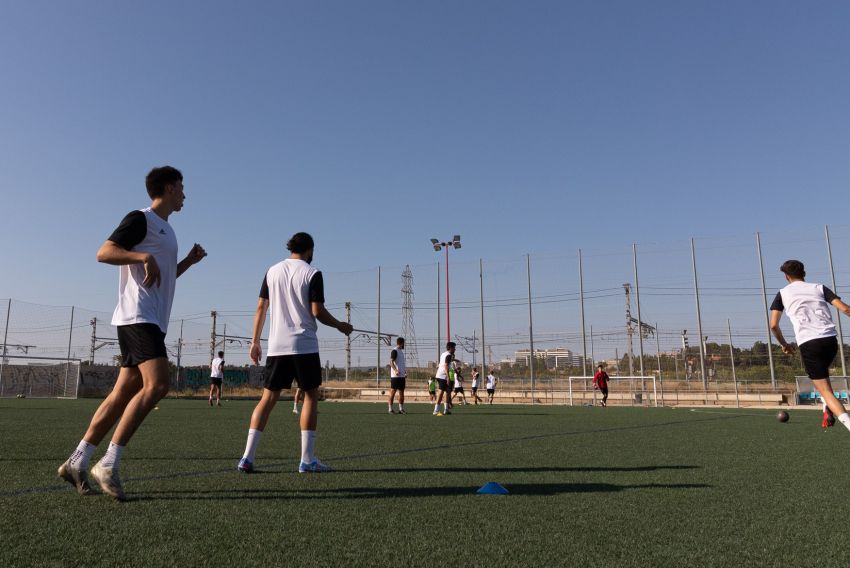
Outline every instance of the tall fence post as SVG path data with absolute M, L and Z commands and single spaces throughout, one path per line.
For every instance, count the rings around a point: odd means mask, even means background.
M 486 374 L 487 364 L 486 352 L 485 333 L 484 299 L 483 276 L 483 259 L 479 259 L 480 298 L 480 311 L 481 329 L 482 365 L 481 372 Z
M 633 259 L 636 297 L 636 303 L 638 319 L 639 354 L 640 369 L 641 377 L 641 391 L 645 389 L 643 376 L 645 375 L 644 362 L 643 328 L 641 313 L 640 294 L 639 287 L 636 243 L 633 243 Z
M 768 357 L 772 388 L 775 392 L 777 386 L 776 381 L 773 354 L 773 350 L 772 335 L 770 330 L 768 305 L 764 271 L 760 234 L 758 231 L 756 234 L 758 258 L 761 280 L 763 307 L 765 320 Z
M 67 386 L 68 378 L 70 371 L 70 362 L 72 342 L 73 333 L 74 317 L 75 307 L 72 305 L 70 320 L 69 334 L 67 355 L 67 359 L 70 360 L 66 362 L 65 369 L 65 376 L 64 385 L 63 396 L 66 396 L 67 392 Z
M 707 379 L 705 371 L 705 361 L 704 344 L 699 293 L 698 280 L 695 256 L 695 250 L 694 239 L 691 238 L 692 263 L 695 294 L 697 319 L 699 338 L 698 346 L 699 350 L 701 371 L 704 392 L 707 392 Z
M 655 325 L 656 345 L 657 352 L 658 374 L 658 381 L 661 392 L 661 403 L 663 407 L 663 389 L 662 370 L 660 354 L 660 344 L 658 323 L 656 321 Z M 656 405 L 657 407 L 657 400 Z
M 2 396 L 4 390 L 3 373 L 6 361 L 8 332 L 12 300 L 11 297 L 8 301 L 4 335 L 2 351 L 2 357 L 0 357 L 0 396 Z
M 586 334 L 585 313 L 584 300 L 583 277 L 583 268 L 582 253 L 581 249 L 578 249 L 579 272 L 580 288 L 580 309 L 581 319 L 582 339 L 583 357 L 582 361 L 583 367 L 583 373 L 586 377 L 588 373 L 587 366 L 587 343 Z
M 441 339 L 441 295 L 440 291 L 441 285 L 441 278 L 440 274 L 441 270 L 440 262 L 437 262 L 436 268 L 437 268 L 436 274 L 437 278 L 436 294 L 437 303 L 436 307 L 437 345 L 437 351 L 436 360 L 438 366 L 442 352 Z
M 839 339 L 839 354 L 841 361 L 842 376 L 846 377 L 847 375 L 846 365 L 844 351 L 844 345 L 841 315 L 841 313 L 835 308 L 837 328 Z M 825 225 L 825 231 L 828 254 L 833 291 L 837 293 L 837 286 L 832 255 L 829 229 L 828 225 Z
M 377 348 L 376 379 L 376 386 L 380 385 L 381 353 L 382 344 L 381 337 L 381 267 L 378 265 L 377 276 L 377 342 L 376 340 Z
M 184 324 L 184 320 L 181 318 L 180 325 L 180 334 L 178 339 L 177 350 L 177 362 L 176 369 L 175 386 L 176 390 L 180 391 L 180 375 L 182 359 L 183 331 Z
M 529 359 L 530 367 L 531 399 L 531 404 L 534 405 L 535 371 L 534 359 L 535 359 L 533 335 L 532 299 L 531 292 L 530 254 L 527 254 L 527 272 L 528 294 L 529 324 L 530 355 Z
M 736 399 L 736 408 L 740 408 L 740 403 L 738 386 L 736 372 L 734 357 L 733 344 L 730 320 L 727 317 L 727 327 L 729 343 L 730 357 L 731 367 Z

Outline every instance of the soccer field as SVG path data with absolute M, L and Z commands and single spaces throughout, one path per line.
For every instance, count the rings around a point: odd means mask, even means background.
M 98 401 L 0 400 L 0 472 L 4 481 L 0 494 L 0 566 L 218 566 L 333 565 L 608 566 L 831 566 L 845 563 L 850 556 L 846 523 L 850 437 L 841 425 L 823 433 L 818 412 L 792 411 L 789 424 L 778 423 L 770 411 L 711 409 L 467 406 L 446 417 L 432 417 L 429 405 L 408 405 L 408 416 L 387 415 L 385 404 L 321 403 L 317 455 L 338 470 L 321 476 L 296 473 L 301 438 L 290 404 L 279 404 L 258 450 L 256 475 L 239 474 L 235 467 L 242 452 L 253 402 L 239 400 L 211 409 L 204 401 L 166 400 L 149 417 L 127 450 L 121 471 L 130 501 L 120 504 L 102 495 L 81 497 L 55 477 L 56 469 L 75 447 Z M 511 491 L 507 496 L 475 494 L 478 487 L 493 480 Z

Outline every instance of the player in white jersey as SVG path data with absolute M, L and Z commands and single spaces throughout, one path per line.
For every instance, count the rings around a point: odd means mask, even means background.
M 213 407 L 213 397 L 215 394 L 217 406 L 221 407 L 221 389 L 224 376 L 224 351 L 219 351 L 216 358 L 213 359 L 211 363 L 211 383 L 209 397 L 209 405 Z
M 439 392 L 434 409 L 433 414 L 439 416 L 450 414 L 451 394 L 449 383 L 449 376 L 450 366 L 453 360 L 456 347 L 455 342 L 447 342 L 446 347 L 446 351 L 442 353 L 440 359 L 435 377 L 437 384 L 437 389 Z M 440 411 L 440 404 L 443 403 L 443 412 Z
M 835 327 L 830 308 L 830 304 L 846 315 L 850 315 L 850 308 L 830 289 L 820 284 L 804 282 L 805 272 L 803 262 L 788 259 L 780 268 L 789 284 L 780 290 L 771 306 L 770 327 L 785 354 L 794 353 L 794 347 L 785 340 L 779 325 L 783 311 L 787 314 L 792 323 L 798 348 L 807 374 L 824 401 L 823 427 L 834 425 L 835 417 L 850 431 L 850 417 L 841 402 L 835 397 L 829 377 L 829 368 L 838 350 Z
M 89 494 L 88 465 L 96 447 L 115 425 L 115 430 L 107 452 L 91 470 L 91 475 L 105 493 L 121 501 L 125 495 L 119 475 L 119 465 L 124 448 L 147 415 L 168 392 L 170 381 L 167 353 L 164 342 L 170 315 L 176 279 L 206 256 L 204 249 L 196 243 L 186 257 L 178 263 L 176 235 L 168 222 L 169 215 L 182 209 L 185 198 L 182 174 L 172 166 L 151 169 L 145 180 L 146 189 L 152 201 L 149 208 L 129 213 L 96 254 L 99 262 L 119 266 L 119 297 L 112 321 L 116 328 L 121 354 L 121 368 L 115 386 L 96 411 L 80 444 L 58 471 L 59 476 L 75 486 L 80 494 Z
M 488 403 L 492 406 L 494 397 L 497 381 L 498 381 L 492 371 L 488 375 L 486 379 L 486 389 L 488 397 Z
M 316 458 L 314 450 L 317 422 L 319 387 L 322 381 L 322 371 L 317 334 L 317 320 L 348 335 L 354 330 L 352 326 L 333 317 L 324 306 L 324 287 L 322 273 L 310 265 L 314 251 L 314 241 L 308 233 L 297 233 L 286 243 L 291 256 L 268 269 L 262 284 L 254 320 L 250 357 L 254 364 L 258 364 L 262 355 L 260 338 L 268 311 L 270 322 L 267 357 L 264 374 L 265 383 L 262 397 L 252 413 L 245 452 L 237 467 L 242 472 L 253 473 L 256 449 L 269 417 L 284 388 L 290 389 L 294 378 L 304 395 L 304 402 L 300 417 L 302 450 L 299 473 L 318 473 L 333 470 Z
M 390 361 L 391 389 L 388 402 L 388 413 L 394 414 L 393 405 L 396 392 L 398 391 L 399 397 L 399 414 L 406 414 L 404 407 L 404 394 L 406 383 L 407 370 L 404 350 L 405 342 L 404 338 L 398 337 L 396 343 L 396 349 L 392 350 L 390 357 Z
M 460 362 L 456 361 L 453 361 L 454 376 L 453 399 L 455 399 L 459 396 L 461 397 L 463 406 L 467 404 L 466 397 L 465 399 L 464 381 L 461 370 Z
M 471 384 L 472 394 L 475 405 L 478 405 L 479 403 L 483 403 L 482 399 L 478 396 L 477 392 L 479 387 L 480 377 L 480 373 L 476 366 L 472 370 L 472 380 Z

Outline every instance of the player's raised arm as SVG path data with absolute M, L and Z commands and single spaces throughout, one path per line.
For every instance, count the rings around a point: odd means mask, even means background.
M 201 261 L 207 254 L 204 248 L 200 244 L 196 243 L 184 259 L 177 264 L 177 277 L 179 277 L 193 265 Z

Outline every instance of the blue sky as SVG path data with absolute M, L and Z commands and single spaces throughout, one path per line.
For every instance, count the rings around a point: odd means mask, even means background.
M 187 207 L 172 218 L 183 251 L 200 241 L 210 256 L 180 280 L 174 316 L 217 310 L 252 310 L 264 269 L 282 256 L 284 242 L 294 231 L 307 230 L 317 239 L 316 264 L 324 271 L 332 306 L 351 298 L 361 306 L 363 326 L 378 264 L 388 268 L 384 294 L 399 302 L 399 274 L 404 264 L 414 265 L 418 295 L 432 301 L 435 257 L 427 239 L 462 234 L 455 298 L 477 299 L 477 258 L 489 263 L 488 295 L 506 297 L 525 294 L 523 254 L 531 252 L 539 276 L 534 295 L 577 292 L 575 253 L 581 247 L 591 257 L 591 289 L 619 287 L 631 273 L 631 242 L 646 252 L 647 286 L 663 287 L 671 271 L 687 286 L 690 236 L 713 251 L 701 257 L 708 280 L 753 280 L 755 230 L 775 245 L 765 257 L 771 276 L 790 248 L 820 267 L 811 276 L 827 277 L 822 225 L 833 225 L 839 275 L 850 277 L 850 265 L 841 258 L 850 233 L 841 204 L 848 192 L 850 138 L 850 5 L 845 2 L 514 2 L 486 1 L 418 2 L 43 2 L 4 3 L 0 20 L 0 95 L 1 297 L 52 305 L 76 305 L 107 312 L 115 305 L 116 269 L 94 263 L 94 252 L 127 211 L 148 205 L 142 178 L 153 165 L 172 164 L 185 172 Z M 726 300 L 711 312 L 716 324 L 729 316 L 757 327 L 758 302 Z M 648 296 L 643 301 L 671 327 L 688 327 L 693 305 L 670 306 Z M 573 302 L 561 312 L 538 306 L 540 328 L 577 330 Z M 492 315 L 500 333 L 527 330 L 524 311 L 506 308 Z M 623 295 L 611 295 L 597 315 L 599 328 L 619 325 Z M 458 326 L 471 335 L 476 315 L 457 315 Z M 434 327 L 425 314 L 417 326 Z

